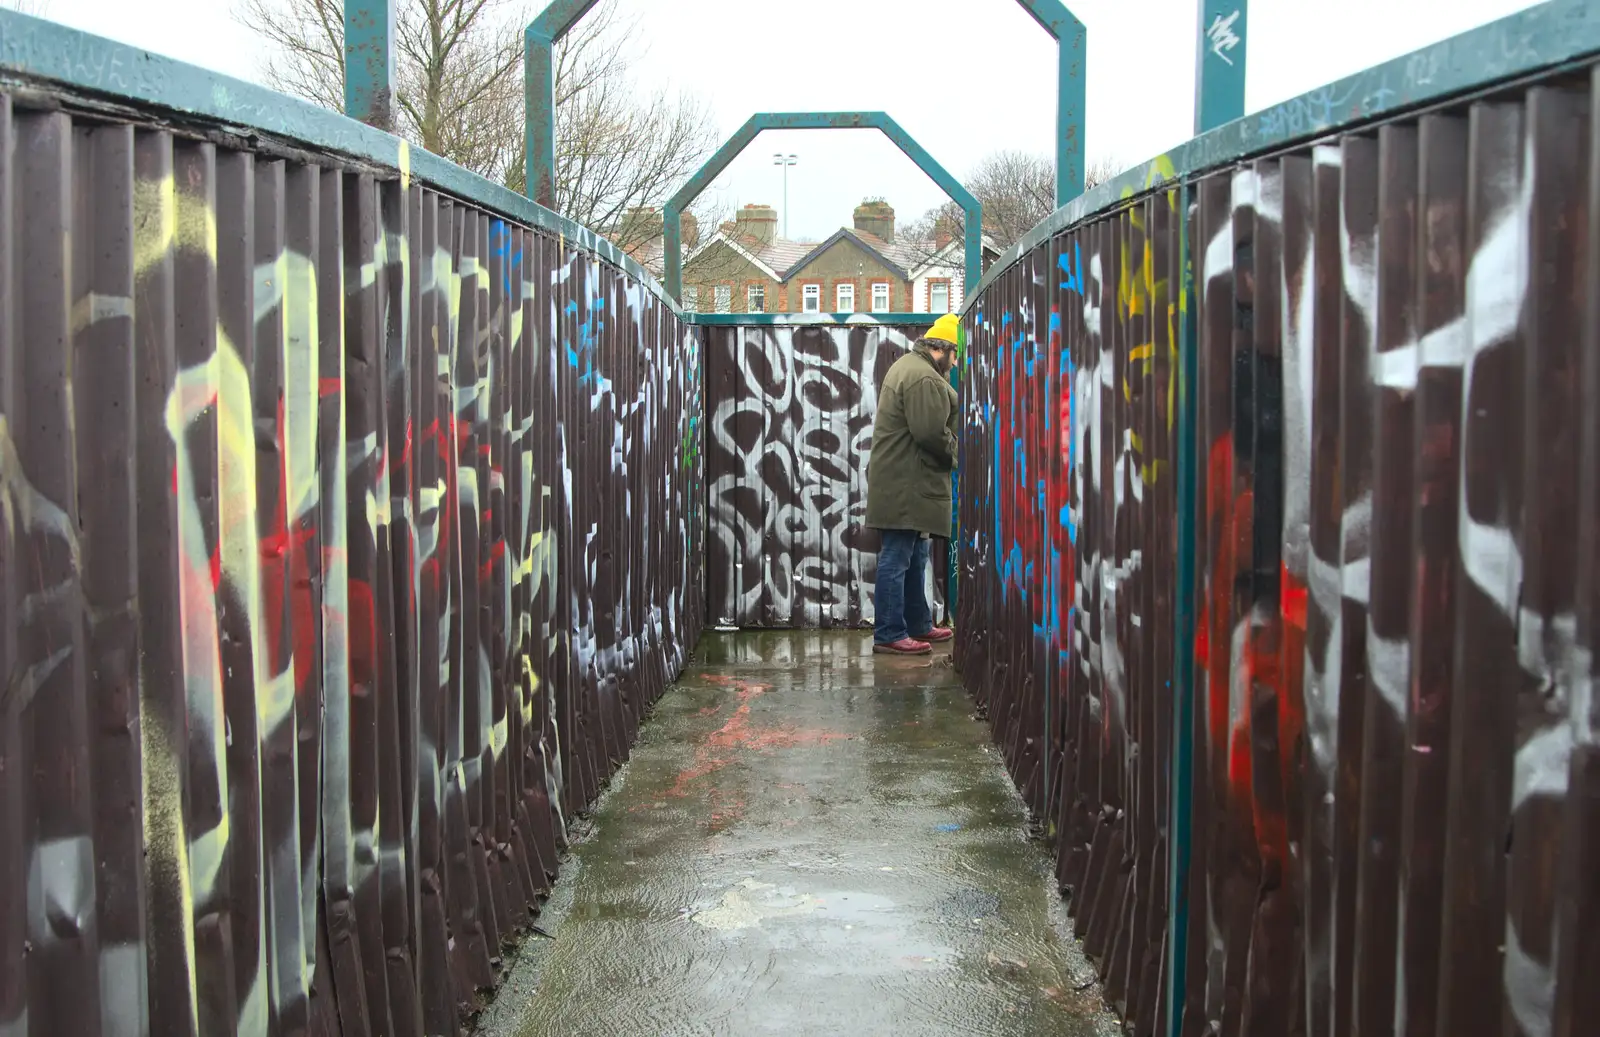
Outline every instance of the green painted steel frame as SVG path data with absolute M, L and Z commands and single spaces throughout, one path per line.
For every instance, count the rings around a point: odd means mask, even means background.
M 1200 14 L 1197 30 L 1195 116 L 1194 133 L 1198 135 L 1239 118 L 1245 114 L 1245 91 L 1248 50 L 1248 0 L 1200 0 Z
M 1193 266 L 1189 251 L 1189 214 L 1194 193 L 1187 183 L 1179 188 L 1179 249 L 1183 259 L 1179 299 L 1183 302 L 1178 344 L 1176 433 L 1176 585 L 1174 595 L 1174 669 L 1172 683 L 1173 752 L 1170 765 L 1169 914 L 1166 967 L 1167 1037 L 1179 1037 L 1187 967 L 1187 941 L 1172 935 L 1188 932 L 1188 880 L 1191 852 L 1191 812 L 1195 698 L 1194 655 L 1183 647 L 1194 644 L 1197 599 L 1195 561 L 1197 464 L 1195 387 L 1198 383 L 1198 335 L 1195 308 L 1192 304 Z
M 876 128 L 885 135 L 965 211 L 965 253 L 966 285 L 976 284 L 981 276 L 982 211 L 977 199 L 922 148 L 900 125 L 884 112 L 805 112 L 797 113 L 759 113 L 751 116 L 666 203 L 663 213 L 666 291 L 676 299 L 682 298 L 682 257 L 681 214 L 760 133 L 771 130 Z
M 553 211 L 557 211 L 555 181 L 555 94 L 554 45 L 586 14 L 597 4 L 599 0 L 553 0 L 526 29 L 524 35 L 525 151 L 524 155 L 525 193 L 531 199 Z
M 1017 0 L 1039 24 L 1056 40 L 1058 47 L 1058 73 L 1056 127 L 1056 204 L 1060 206 L 1083 194 L 1085 179 L 1086 47 L 1086 28 L 1059 0 Z
M 344 108 L 347 115 L 381 130 L 392 131 L 394 126 L 393 95 L 394 67 L 394 0 L 344 0 Z
M 952 508 L 950 532 L 946 554 L 946 621 L 953 625 L 958 593 L 958 579 L 957 552 L 960 541 L 960 451 L 958 446 L 956 462 L 951 473 Z M 967 335 L 965 322 L 957 326 L 957 357 L 948 375 L 949 384 L 956 390 L 958 401 L 958 421 L 963 403 L 961 396 L 961 367 L 966 357 Z M 1048 763 L 1046 769 L 1046 787 L 1049 788 Z
M 556 209 L 554 176 L 555 160 L 554 122 L 555 118 L 553 45 L 599 1 L 595 0 L 553 0 L 525 31 L 525 167 L 527 196 L 549 208 Z M 1058 0 L 1017 0 L 1058 43 L 1058 86 L 1056 140 L 1056 203 L 1060 205 L 1081 194 L 1084 188 L 1084 116 L 1086 109 L 1086 31 L 1084 25 Z
M 1162 185 L 1200 175 L 1250 156 L 1266 154 L 1469 92 L 1484 91 L 1600 53 L 1600 5 L 1589 0 L 1552 0 L 1362 71 L 1204 133 L 1151 160 L 1132 167 L 1063 206 L 1020 239 L 991 265 L 977 289 L 966 294 L 966 310 L 1001 271 L 1044 241 L 1089 218 L 1114 209 Z

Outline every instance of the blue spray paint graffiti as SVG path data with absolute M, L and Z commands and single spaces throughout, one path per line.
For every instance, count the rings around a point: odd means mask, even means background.
M 1062 284 L 1062 288 L 1082 296 L 1085 290 L 1085 282 L 1082 269 L 1081 252 L 1078 244 L 1075 240 L 1072 247 L 1074 253 L 1070 264 L 1065 252 L 1059 257 L 1059 264 L 1062 271 L 1066 276 Z

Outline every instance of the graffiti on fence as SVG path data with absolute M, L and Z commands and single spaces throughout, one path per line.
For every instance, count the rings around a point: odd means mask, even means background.
M 709 521 L 708 598 L 712 621 L 731 626 L 804 628 L 871 625 L 873 585 L 877 534 L 865 528 L 866 470 L 876 406 L 876 388 L 887 368 L 914 343 L 918 329 L 854 320 L 849 323 L 707 327 Z M 928 590 L 935 607 L 943 600 L 943 550 L 935 550 L 929 567 Z
M 1595 415 L 1600 355 L 1586 285 L 1592 244 L 1591 84 L 1561 80 L 1323 141 L 1134 198 L 1016 257 L 973 302 L 961 456 L 967 483 L 988 491 L 963 497 L 958 651 L 968 686 L 987 711 L 1020 790 L 1059 850 L 1058 872 L 1091 955 L 1139 1034 L 1163 1025 L 1162 940 L 1184 942 L 1179 1033 L 1435 1034 L 1490 1020 L 1510 1034 L 1574 1034 L 1595 1009 L 1580 945 L 1600 897 L 1592 872 L 1595 791 L 1591 677 L 1600 481 Z M 1175 737 L 1194 741 L 1186 931 L 1167 933 L 1168 766 Z M 1176 540 L 1173 468 L 1186 435 L 1195 445 L 1193 542 Z M 1173 731 L 1175 663 L 1193 652 L 1193 731 Z M 1172 644 L 1177 594 L 1193 595 L 1193 644 Z M 1185 349 L 1195 353 L 1185 421 L 1176 376 Z M 1195 586 L 1177 587 L 1178 552 L 1192 552 Z
M 243 151 L 0 98 L 1 197 L 30 203 L 0 206 L 0 413 L 6 539 L 0 545 L 1 664 L 24 679 L 5 695 L 0 760 L 0 874 L 28 892 L 0 909 L 0 1030 L 9 1033 L 457 1033 L 479 994 L 497 982 L 503 945 L 527 929 L 560 864 L 567 822 L 625 759 L 642 713 L 683 665 L 700 627 L 699 338 L 652 291 L 561 240 L 400 179 Z
M 980 489 L 963 495 L 959 567 L 964 580 L 957 618 L 959 660 L 969 688 L 990 716 L 1009 768 L 1040 826 L 1057 841 L 1059 882 L 1071 890 L 1085 944 L 1105 965 L 1107 993 L 1146 1028 L 1154 1025 L 1166 918 L 1164 833 L 1168 791 L 1164 752 L 1171 739 L 1164 664 L 1173 650 L 1169 626 L 1160 621 L 1172 603 L 1172 451 L 1178 268 L 1176 193 L 1144 199 L 1111 221 L 1059 237 L 1020 259 L 993 282 L 972 312 L 973 333 L 965 370 L 964 485 Z

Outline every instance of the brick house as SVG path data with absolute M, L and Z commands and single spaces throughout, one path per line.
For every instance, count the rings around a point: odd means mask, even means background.
M 868 201 L 855 209 L 852 226 L 842 228 L 821 243 L 798 243 L 778 236 L 778 211 L 767 205 L 747 205 L 699 246 L 689 246 L 683 272 L 684 308 L 703 312 L 854 313 L 952 312 L 960 307 L 964 290 L 962 242 L 954 240 L 896 240 L 894 210 L 884 201 Z M 998 256 L 998 250 L 986 239 L 984 251 L 985 264 Z M 661 254 L 657 244 L 651 259 Z
M 813 247 L 778 237 L 778 213 L 773 207 L 749 204 L 738 212 L 734 221 L 722 225 L 717 232 L 694 248 L 684 244 L 688 254 L 683 267 L 683 303 L 687 309 L 708 312 L 738 313 L 785 312 L 787 305 L 784 273 Z

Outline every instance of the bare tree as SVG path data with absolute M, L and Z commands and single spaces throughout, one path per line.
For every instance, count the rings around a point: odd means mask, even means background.
M 1055 165 L 1048 156 L 1012 151 L 999 151 L 984 157 L 964 182 L 983 207 L 984 233 L 1002 252 L 1055 210 Z M 963 211 L 952 200 L 909 222 L 901 236 L 907 243 L 921 243 L 930 259 L 946 242 L 963 238 L 965 222 Z M 1085 173 L 1086 190 L 1113 177 L 1118 171 L 1113 160 L 1102 159 L 1090 164 Z
M 48 16 L 50 9 L 50 0 L 6 0 L 3 5 L 23 14 L 44 18 Z
M 1055 181 L 1054 163 L 1046 156 L 1016 151 L 999 151 L 986 156 L 968 177 L 967 186 L 983 205 L 984 229 L 1003 249 L 1027 232 L 1054 209 Z
M 657 205 L 698 167 L 715 143 L 711 114 L 694 98 L 640 90 L 627 72 L 640 55 L 636 19 L 619 18 L 616 0 L 605 0 L 556 46 L 557 209 L 586 226 L 615 232 L 631 208 Z M 396 132 L 422 147 L 521 192 L 524 187 L 523 29 L 537 12 L 531 0 L 401 0 L 396 13 Z M 236 16 L 273 46 L 264 74 L 269 85 L 339 111 L 343 106 L 343 0 L 237 0 Z

